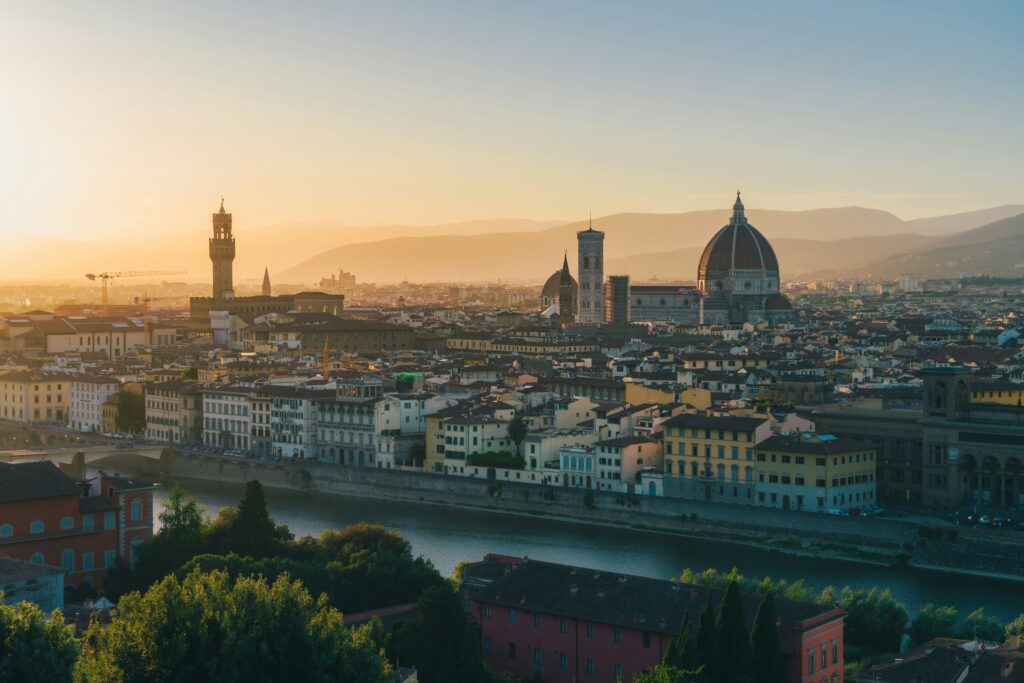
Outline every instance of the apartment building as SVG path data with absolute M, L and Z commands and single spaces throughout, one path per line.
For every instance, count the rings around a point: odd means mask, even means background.
M 0 418 L 25 423 L 67 423 L 70 389 L 70 378 L 67 374 L 45 371 L 32 370 L 11 372 L 0 375 Z
M 876 503 L 875 481 L 876 459 L 874 449 L 864 442 L 828 435 L 799 434 L 786 436 L 772 436 L 756 446 L 757 504 L 777 508 L 814 511 L 841 510 L 848 511 L 874 507 Z
M 69 384 L 70 389 L 68 413 L 68 423 L 71 428 L 88 432 L 103 432 L 103 404 L 116 395 L 120 387 L 120 383 L 115 378 L 85 374 L 71 376 Z
M 768 418 L 724 416 L 701 414 L 681 414 L 663 422 L 664 443 L 665 495 L 696 499 L 753 504 L 755 491 L 755 446 L 771 436 Z

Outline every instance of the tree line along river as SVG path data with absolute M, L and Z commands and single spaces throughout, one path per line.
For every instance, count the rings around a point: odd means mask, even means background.
M 653 532 L 450 507 L 267 488 L 268 510 L 278 524 L 286 524 L 297 537 L 362 522 L 379 523 L 400 533 L 411 543 L 414 554 L 428 557 L 444 575 L 449 575 L 460 560 L 479 560 L 487 553 L 498 553 L 660 578 L 677 577 L 686 567 L 698 571 L 712 567 L 725 572 L 735 566 L 746 576 L 782 578 L 790 582 L 802 578 L 809 589 L 816 591 L 824 587 L 888 588 L 913 616 L 926 602 L 955 606 L 962 616 L 979 607 L 1005 622 L 1024 612 L 1024 583 L 956 575 L 905 568 L 878 567 L 844 561 L 793 556 L 774 551 L 713 540 L 694 539 Z M 212 517 L 222 507 L 236 506 L 242 493 L 242 485 L 181 479 L 182 486 Z M 160 514 L 175 481 L 161 480 L 155 496 L 155 514 Z

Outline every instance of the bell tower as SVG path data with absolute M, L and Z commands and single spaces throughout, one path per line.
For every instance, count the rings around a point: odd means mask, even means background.
M 235 240 L 232 234 L 232 214 L 225 212 L 224 201 L 222 196 L 219 212 L 212 214 L 213 236 L 209 241 L 209 253 L 212 264 L 213 288 L 212 293 L 214 301 L 234 298 L 233 281 L 233 262 L 235 255 Z

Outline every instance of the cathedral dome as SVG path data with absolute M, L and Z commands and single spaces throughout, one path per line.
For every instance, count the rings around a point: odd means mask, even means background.
M 542 289 L 541 296 L 542 300 L 549 299 L 557 302 L 559 296 L 562 276 L 564 271 L 567 274 L 572 286 L 573 295 L 577 295 L 578 287 L 577 281 L 566 270 L 560 269 L 554 272 L 547 280 Z
M 732 221 L 716 233 L 708 243 L 700 259 L 698 270 L 698 279 L 702 280 L 708 277 L 708 273 L 729 273 L 735 271 L 760 271 L 777 275 L 779 270 L 778 262 L 773 249 L 766 238 L 753 226 L 746 221 L 741 201 L 737 194 Z

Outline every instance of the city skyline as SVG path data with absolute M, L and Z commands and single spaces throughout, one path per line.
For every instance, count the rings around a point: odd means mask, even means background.
M 861 4 L 853 10 L 791 3 L 766 8 L 750 2 L 718 6 L 658 3 L 637 7 L 574 3 L 504 7 L 457 3 L 368 6 L 313 4 L 298 12 L 271 5 L 187 4 L 173 9 L 35 3 L 14 8 L 0 31 L 0 159 L 0 234 L 112 239 L 144 233 L 168 235 L 202 226 L 198 211 L 223 193 L 258 225 L 325 218 L 349 225 L 426 224 L 499 217 L 572 220 L 584 213 L 678 212 L 719 207 L 724 189 L 751 188 L 762 208 L 795 210 L 854 205 L 883 209 L 907 219 L 1020 202 L 1013 163 L 1024 149 L 1013 118 L 1024 96 L 1010 81 L 1024 63 L 1024 52 L 1013 36 L 1022 10 L 1010 2 L 969 8 L 951 3 Z

